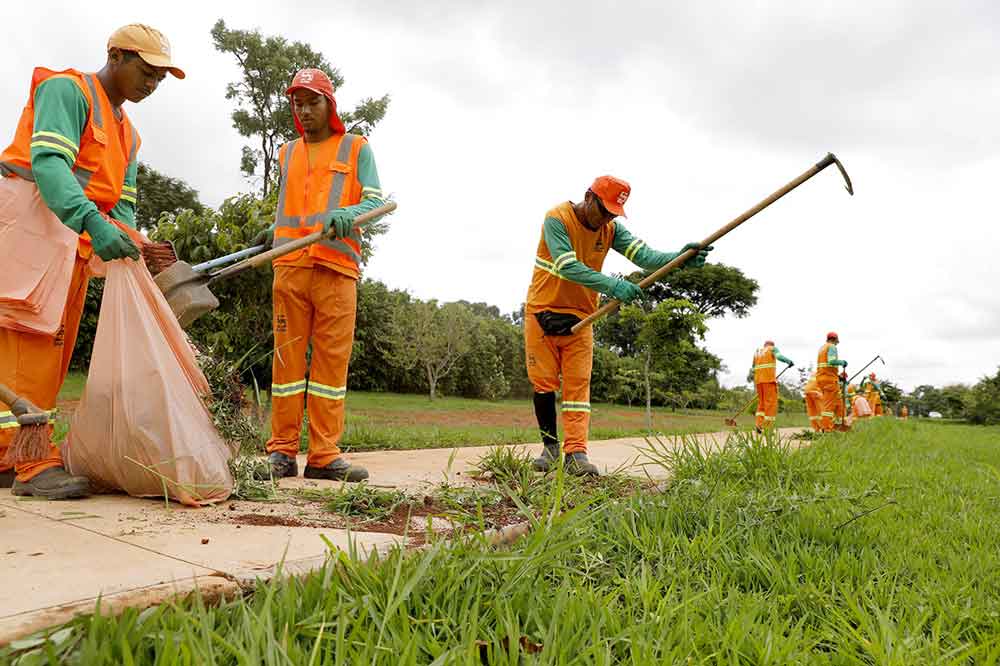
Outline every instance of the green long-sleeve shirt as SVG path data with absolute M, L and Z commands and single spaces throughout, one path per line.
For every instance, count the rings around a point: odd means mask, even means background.
M 559 264 L 559 276 L 609 296 L 613 296 L 612 291 L 618 279 L 594 270 L 576 258 L 568 233 L 562 221 L 552 217 L 546 217 L 543 227 L 543 235 L 551 257 L 556 258 L 573 255 L 568 260 Z M 635 237 L 620 223 L 616 221 L 612 248 L 624 256 L 633 263 L 646 270 L 656 270 L 676 257 L 678 253 L 659 252 L 646 245 L 644 241 Z
M 356 216 L 377 208 L 385 203 L 373 152 L 370 146 L 366 141 L 358 153 L 358 179 L 362 187 L 362 200 L 357 204 L 346 207 L 349 212 Z
M 31 160 L 32 172 L 42 198 L 46 204 L 61 221 L 76 232 L 81 234 L 88 219 L 101 216 L 96 204 L 88 199 L 72 171 L 89 113 L 89 105 L 83 93 L 73 81 L 62 77 L 46 80 L 35 89 L 33 131 L 31 147 Z M 134 228 L 135 222 L 137 161 L 133 160 L 126 168 L 122 196 L 110 212 L 110 216 Z
M 827 361 L 829 365 L 834 366 L 839 366 L 846 367 L 847 364 L 846 360 L 840 360 L 838 357 L 838 351 L 836 345 L 830 344 L 827 355 Z

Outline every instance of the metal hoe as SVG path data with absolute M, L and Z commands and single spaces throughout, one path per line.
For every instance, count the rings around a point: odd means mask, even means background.
M 849 194 L 854 195 L 851 181 L 844 167 L 833 153 L 828 153 L 823 159 L 808 170 L 702 241 L 698 249 L 688 249 L 638 283 L 644 289 L 661 279 L 668 273 L 681 266 L 703 248 L 709 246 L 752 217 L 832 164 L 836 165 L 844 179 L 846 188 Z M 617 311 L 621 305 L 620 301 L 612 299 L 588 317 L 572 327 L 572 332 L 576 333 L 584 327 L 590 325 L 599 318 Z
M 885 365 L 885 361 L 880 355 L 876 355 L 873 359 L 860 370 L 851 377 L 847 382 L 849 385 L 855 378 L 861 374 L 870 366 L 877 360 L 881 361 L 883 365 Z
M 285 243 L 268 251 L 257 254 L 213 273 L 206 271 L 236 257 L 224 257 L 194 266 L 179 260 L 153 279 L 163 294 L 181 326 L 185 328 L 201 316 L 219 307 L 219 302 L 208 287 L 217 281 L 266 264 L 277 258 L 294 252 L 332 236 L 332 231 L 319 231 L 304 237 Z M 362 227 L 395 210 L 397 205 L 394 201 L 356 217 L 354 225 Z M 252 247 L 240 252 L 251 255 Z

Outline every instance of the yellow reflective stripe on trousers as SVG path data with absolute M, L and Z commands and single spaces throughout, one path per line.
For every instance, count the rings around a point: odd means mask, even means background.
M 347 386 L 339 387 L 335 387 L 312 381 L 308 383 L 308 394 L 317 397 L 334 400 L 342 400 L 346 398 Z
M 306 383 L 304 379 L 299 381 L 282 384 L 272 384 L 271 389 L 272 397 L 288 397 L 303 393 L 306 391 Z
M 567 411 L 572 412 L 585 412 L 589 413 L 591 410 L 591 406 L 589 402 L 569 402 L 563 401 L 562 403 L 561 410 L 565 412 Z

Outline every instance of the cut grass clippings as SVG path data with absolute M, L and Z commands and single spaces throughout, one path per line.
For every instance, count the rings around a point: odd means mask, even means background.
M 650 456 L 673 466 L 673 480 L 656 490 L 613 501 L 592 498 L 567 510 L 557 474 L 548 505 L 531 533 L 506 548 L 489 548 L 481 537 L 433 542 L 418 552 L 395 551 L 381 559 L 338 552 L 322 571 L 299 579 L 273 579 L 245 598 L 208 608 L 196 599 L 114 617 L 83 617 L 51 632 L 53 641 L 0 651 L 0 660 L 19 657 L 18 664 L 188 664 L 401 664 L 996 664 L 1000 658 L 1000 520 L 1000 429 L 931 426 L 880 419 L 859 425 L 854 433 L 829 435 L 797 451 L 776 440 L 737 436 L 712 456 L 689 444 L 675 453 L 651 439 Z

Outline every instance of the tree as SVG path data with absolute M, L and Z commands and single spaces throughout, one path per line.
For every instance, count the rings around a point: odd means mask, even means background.
M 144 232 L 154 228 L 163 213 L 177 214 L 184 210 L 190 210 L 199 216 L 204 209 L 198 197 L 198 193 L 183 180 L 166 176 L 140 161 L 137 173 L 137 193 L 136 224 Z
M 331 66 L 323 55 L 302 42 L 291 42 L 280 36 L 263 36 L 259 30 L 230 30 L 220 18 L 210 32 L 216 50 L 233 55 L 240 66 L 241 79 L 226 86 L 226 99 L 235 100 L 238 106 L 232 113 L 233 126 L 242 136 L 257 140 L 259 147 L 244 146 L 241 161 L 242 172 L 249 178 L 260 172 L 264 197 L 269 194 L 277 169 L 278 150 L 282 144 L 297 137 L 290 107 L 285 91 L 295 73 L 302 68 L 315 68 L 324 71 L 338 90 L 345 81 L 339 70 Z M 367 135 L 385 115 L 390 99 L 387 94 L 379 98 L 365 98 L 353 111 L 341 111 L 340 116 L 349 132 Z
M 475 316 L 466 304 L 450 303 L 440 306 L 434 301 L 414 301 L 397 308 L 394 314 L 390 333 L 387 340 L 393 352 L 387 357 L 392 364 L 405 369 L 421 367 L 424 371 L 431 401 L 436 398 L 438 383 L 456 368 L 457 364 L 471 349 L 471 332 L 476 323 Z
M 1000 370 L 993 378 L 985 377 L 968 391 L 965 397 L 965 418 L 971 422 L 978 424 L 995 424 L 1000 423 Z
M 720 264 L 709 263 L 699 268 L 683 267 L 668 274 L 660 281 L 655 283 L 646 289 L 646 297 L 652 304 L 671 299 L 690 301 L 705 318 L 717 318 L 728 314 L 740 318 L 745 317 L 757 301 L 756 293 L 759 287 L 756 281 L 745 276 L 740 269 Z M 632 279 L 641 278 L 641 274 L 633 274 Z
M 620 310 L 620 321 L 623 327 L 627 327 L 637 332 L 634 345 L 641 360 L 646 403 L 647 428 L 652 431 L 652 382 L 655 370 L 660 368 L 671 370 L 683 362 L 687 351 L 695 345 L 695 339 L 702 339 L 707 329 L 704 323 L 704 317 L 690 301 L 670 299 L 661 302 L 648 312 L 638 305 L 627 305 Z M 681 392 L 675 392 L 675 396 L 679 396 Z

